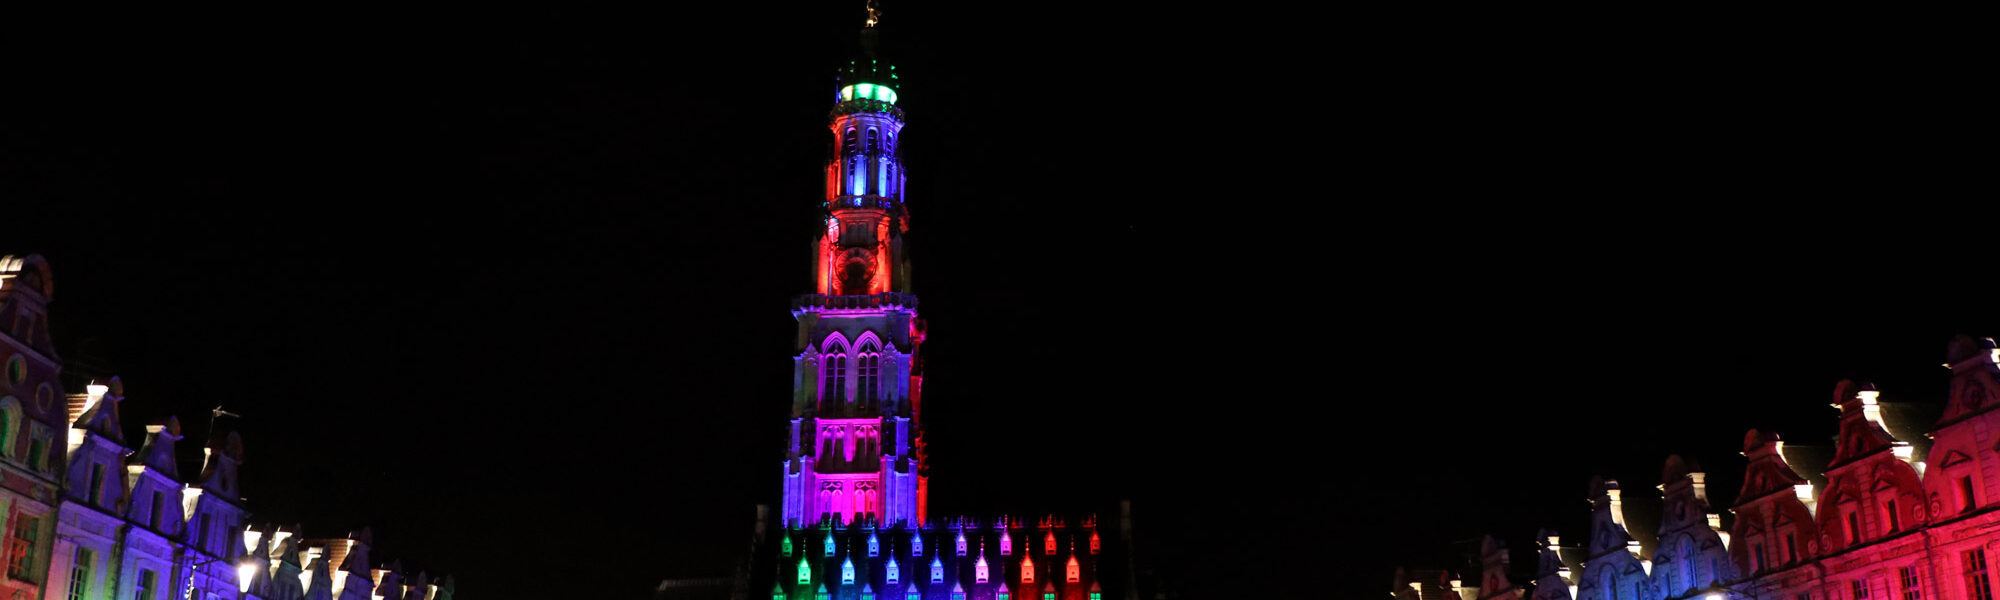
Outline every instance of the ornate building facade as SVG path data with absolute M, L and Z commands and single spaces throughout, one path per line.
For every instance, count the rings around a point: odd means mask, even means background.
M 1678 456 L 1668 457 L 1662 476 L 1663 501 L 1651 553 L 1629 531 L 1618 482 L 1601 478 L 1592 481 L 1590 531 L 1582 544 L 1561 545 L 1555 532 L 1544 530 L 1536 541 L 1539 558 L 1532 574 L 1511 573 L 1504 546 L 1487 537 L 1476 583 L 1439 571 L 1398 573 L 1391 594 L 1405 599 L 1664 600 L 1688 599 L 1863 600 L 1992 600 L 1999 594 L 1992 560 L 2000 554 L 2000 393 L 2000 351 L 1992 340 L 1959 336 L 1948 345 L 1949 393 L 1942 417 L 1931 427 L 1928 452 L 1890 433 L 1878 391 L 1870 384 L 1845 381 L 1836 384 L 1833 401 L 1840 411 L 1835 448 L 1824 468 L 1802 472 L 1792 464 L 1779 434 L 1750 430 L 1741 447 L 1747 463 L 1741 488 L 1726 515 L 1709 503 L 1703 470 Z
M 407 580 L 393 563 L 382 569 L 369 561 L 370 534 L 365 530 L 345 538 L 300 540 L 299 527 L 253 526 L 237 480 L 244 456 L 242 440 L 235 432 L 210 432 L 199 474 L 184 479 L 174 450 L 185 435 L 177 418 L 146 426 L 136 448 L 128 439 L 119 408 L 127 399 L 120 379 L 85 384 L 86 393 L 64 394 L 61 362 L 49 337 L 47 305 L 53 296 L 53 275 L 46 260 L 32 255 L 0 257 L 0 358 L 6 372 L 0 380 L 0 506 L 7 569 L 0 576 L 0 600 L 452 600 L 455 586 L 449 578 L 434 583 L 423 573 Z
M 918 351 L 926 336 L 902 243 L 908 224 L 900 139 L 906 116 L 899 106 L 900 74 L 877 51 L 873 8 L 868 28 L 862 31 L 862 54 L 840 69 L 830 119 L 834 149 L 825 167 L 824 228 L 816 239 L 813 290 L 792 305 L 798 324 L 787 450 L 782 466 L 781 526 L 774 531 L 775 581 L 756 583 L 773 600 L 1099 600 L 1104 596 L 1099 565 L 1108 545 L 1094 514 L 1068 520 L 1057 516 L 929 519 L 922 421 L 922 363 Z

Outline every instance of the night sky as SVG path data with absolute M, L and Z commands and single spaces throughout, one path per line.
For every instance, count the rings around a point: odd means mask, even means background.
M 1911 38 L 1800 21 L 1741 26 L 1659 15 L 1134 13 L 1078 6 L 887 4 L 882 37 L 903 78 L 915 283 L 929 325 L 925 401 L 934 515 L 1080 511 L 1131 498 L 1147 575 L 1176 597 L 1366 597 L 1387 591 L 1394 566 L 1444 566 L 1493 531 L 1522 548 L 1538 525 L 1582 539 L 1588 478 L 1601 473 L 1650 491 L 1669 452 L 1706 465 L 1715 501 L 1733 498 L 1747 428 L 1777 429 L 1798 446 L 1830 442 L 1832 385 L 1844 376 L 1876 381 L 1886 402 L 1940 402 L 1951 334 L 2000 335 L 1983 192 L 1959 181 L 1975 164 L 1953 115 L 1962 94 Z M 373 526 L 376 556 L 456 578 L 465 597 L 645 598 L 661 578 L 725 576 L 749 536 L 754 505 L 777 501 L 795 328 L 787 303 L 808 287 L 835 64 L 852 57 L 861 1 L 805 9 L 749 4 L 621 13 L 569 9 L 189 12 L 0 19 L 0 253 L 41 253 L 53 263 L 57 349 L 74 371 L 122 375 L 128 430 L 176 413 L 198 435 L 215 405 L 243 415 L 244 487 L 256 522 L 303 523 L 313 538 Z

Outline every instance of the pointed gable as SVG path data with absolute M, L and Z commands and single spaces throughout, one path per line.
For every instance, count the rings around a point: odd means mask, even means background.
M 108 385 L 91 384 L 87 387 L 88 393 L 83 395 L 72 395 L 72 428 L 85 430 L 109 440 L 122 447 L 124 443 L 121 424 L 119 420 L 119 406 L 124 399 L 122 380 L 114 376 Z
M 1901 443 L 1887 432 L 1880 415 L 1880 408 L 1877 402 L 1878 392 L 1872 384 L 1844 379 L 1836 385 L 1835 404 L 1841 411 L 1839 432 L 1834 457 L 1827 468 L 1832 471 L 1861 458 L 1896 447 Z
M 1512 598 L 1520 594 L 1508 577 L 1510 558 L 1506 544 L 1489 534 L 1483 537 L 1480 548 L 1481 572 L 1479 588 L 1479 599 L 1491 599 Z
M 1952 372 L 1947 404 L 1938 425 L 1943 426 L 1989 409 L 1995 404 L 1996 393 L 2000 393 L 2000 364 L 1995 364 L 2000 352 L 1992 338 L 1975 338 L 1959 334 L 1952 339 L 1947 348 L 1947 365 Z
M 1796 494 L 1796 486 L 1809 483 L 1785 459 L 1781 451 L 1783 441 L 1777 433 L 1764 433 L 1752 428 L 1746 433 L 1743 450 L 1748 462 L 1742 486 L 1737 497 L 1739 506 L 1750 500 L 1780 492 Z
M 206 451 L 207 457 L 197 487 L 232 502 L 240 501 L 241 497 L 238 486 L 238 469 L 243 457 L 243 449 L 240 437 L 235 431 L 213 437 Z
M 143 465 L 171 479 L 178 480 L 179 476 L 175 454 L 175 443 L 183 437 L 177 417 L 169 417 L 164 423 L 146 426 L 147 433 L 141 449 L 132 459 L 133 463 Z
M 1615 551 L 1624 551 L 1633 539 L 1626 530 L 1623 524 L 1622 508 L 1617 497 L 1620 492 L 1616 479 L 1597 477 L 1592 479 L 1590 500 L 1592 508 L 1591 523 L 1592 530 L 1587 555 L 1593 558 Z

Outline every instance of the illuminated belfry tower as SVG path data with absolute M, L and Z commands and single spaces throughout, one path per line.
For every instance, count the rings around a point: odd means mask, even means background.
M 787 526 L 869 523 L 887 527 L 921 525 L 925 509 L 925 478 L 917 408 L 921 381 L 917 352 L 924 335 L 901 241 L 908 224 L 903 191 L 904 173 L 897 149 L 905 115 L 896 105 L 900 85 L 895 67 L 877 55 L 872 5 L 868 27 L 861 34 L 861 54 L 839 69 L 830 121 L 834 144 L 825 168 L 824 226 L 815 244 L 814 292 L 799 298 L 792 311 L 799 325 L 790 426 L 790 446 L 785 460 L 782 517 Z

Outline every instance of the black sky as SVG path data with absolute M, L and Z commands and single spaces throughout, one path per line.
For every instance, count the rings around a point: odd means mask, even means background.
M 930 326 L 926 414 L 939 512 L 1060 510 L 1130 497 L 1156 578 L 1186 597 L 1319 596 L 1386 591 L 1391 567 L 1451 560 L 1456 543 L 1493 530 L 1523 543 L 1537 525 L 1581 527 L 1585 482 L 1601 472 L 1651 487 L 1668 452 L 1695 456 L 1731 494 L 1744 430 L 1773 427 L 1798 444 L 1832 435 L 1831 386 L 1842 377 L 1873 378 L 1889 400 L 1938 401 L 1944 340 L 1956 332 L 1997 335 L 1981 188 L 1960 86 L 1931 56 L 1935 41 L 1894 25 L 1668 15 L 1135 13 L 1104 7 L 889 5 L 883 38 L 904 75 L 916 280 Z M 807 288 L 832 68 L 850 54 L 861 2 L 802 9 L 754 5 L 594 12 L 575 9 L 233 12 L 26 16 L 0 21 L 0 253 L 40 252 L 54 263 L 59 353 L 125 377 L 128 426 L 220 405 L 245 415 L 245 490 L 259 521 L 306 523 L 310 536 L 374 526 L 380 555 L 457 577 L 468 596 L 642 598 L 661 577 L 723 574 L 747 537 L 753 504 L 775 500 L 794 327 L 786 301 Z

